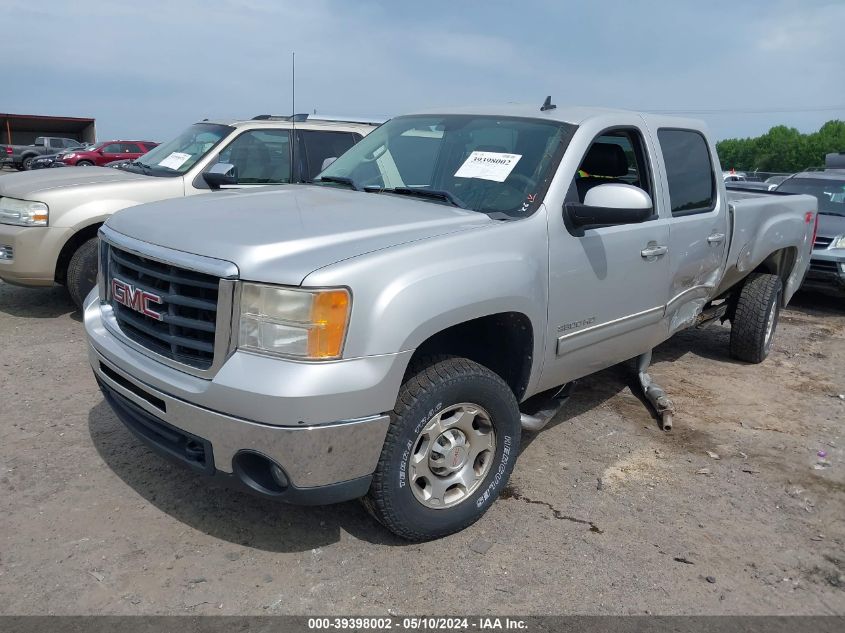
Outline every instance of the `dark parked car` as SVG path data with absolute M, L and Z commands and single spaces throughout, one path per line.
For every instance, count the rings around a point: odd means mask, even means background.
M 64 167 L 65 165 L 61 160 L 64 155 L 73 151 L 84 151 L 96 145 L 92 143 L 87 143 L 79 148 L 66 149 L 56 153 L 37 157 L 32 159 L 29 168 L 33 170 L 54 167 Z
M 84 151 L 74 151 L 63 155 L 61 160 L 65 165 L 86 166 L 94 165 L 101 166 L 114 161 L 125 159 L 135 160 L 158 145 L 158 143 L 146 141 L 108 141 L 100 143 Z
M 845 296 L 845 169 L 827 169 L 822 171 L 811 171 L 799 173 L 781 183 L 775 191 L 780 192 L 808 194 L 815 196 L 818 200 L 818 228 L 811 257 L 810 266 L 804 283 L 805 287 L 840 296 Z
M 78 140 L 60 137 L 37 137 L 32 145 L 6 145 L 3 152 L 0 156 L 0 163 L 10 164 L 20 171 L 31 169 L 32 161 L 40 156 L 58 153 L 83 146 Z

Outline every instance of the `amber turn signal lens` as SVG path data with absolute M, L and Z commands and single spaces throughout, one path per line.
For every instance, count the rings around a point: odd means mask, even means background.
M 340 356 L 345 336 L 349 316 L 350 302 L 349 293 L 345 290 L 330 290 L 316 293 L 313 300 L 311 314 L 312 327 L 309 331 L 308 340 L 308 358 L 332 358 Z

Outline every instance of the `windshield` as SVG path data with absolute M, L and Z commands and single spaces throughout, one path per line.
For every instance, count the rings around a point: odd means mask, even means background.
M 781 192 L 807 194 L 815 196 L 818 200 L 819 212 L 835 215 L 845 216 L 845 179 L 797 178 L 792 178 L 784 181 L 775 191 Z
M 202 158 L 227 135 L 234 129 L 230 126 L 208 123 L 197 123 L 188 128 L 173 140 L 157 146 L 125 167 L 128 170 L 155 176 L 177 176 L 185 173 Z
M 485 213 L 519 217 L 527 216 L 535 210 L 547 188 L 555 167 L 573 134 L 575 126 L 560 122 L 548 122 L 531 119 L 468 115 L 401 116 L 384 124 L 350 149 L 318 176 L 317 182 L 323 181 L 332 186 L 344 185 L 374 193 L 398 193 L 418 196 L 433 203 L 450 204 Z

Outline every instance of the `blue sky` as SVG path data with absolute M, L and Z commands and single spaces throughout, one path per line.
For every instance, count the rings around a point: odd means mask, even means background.
M 549 93 L 556 103 L 690 112 L 707 121 L 718 138 L 756 135 L 781 122 L 810 132 L 832 118 L 845 119 L 844 1 L 632 1 L 571 2 L 563 0 L 508 2 L 463 0 L 415 2 L 360 0 L 353 1 L 189 0 L 79 0 L 2 0 L 0 4 L 4 57 L 0 64 L 0 112 L 96 117 L 99 138 L 167 138 L 201 118 L 245 118 L 261 113 L 290 113 L 290 52 L 297 51 L 296 111 L 384 117 L 418 109 L 456 105 L 541 101 Z

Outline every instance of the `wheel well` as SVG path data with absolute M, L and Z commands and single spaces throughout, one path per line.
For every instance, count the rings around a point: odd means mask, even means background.
M 54 279 L 57 283 L 66 284 L 66 279 L 67 269 L 71 258 L 76 250 L 85 242 L 92 237 L 96 237 L 101 224 L 99 223 L 84 228 L 79 231 L 68 240 L 63 247 L 58 257 Z
M 415 359 L 436 354 L 448 354 L 464 357 L 483 365 L 497 374 L 510 386 L 519 401 L 522 397 L 528 385 L 533 358 L 533 331 L 530 319 L 526 315 L 516 312 L 507 312 L 482 317 L 458 324 L 441 331 L 425 340 L 416 350 L 411 360 L 410 367 Z
M 765 259 L 754 271 L 778 275 L 783 285 L 785 286 L 789 277 L 793 271 L 797 255 L 797 250 L 793 248 L 785 248 L 774 252 Z

